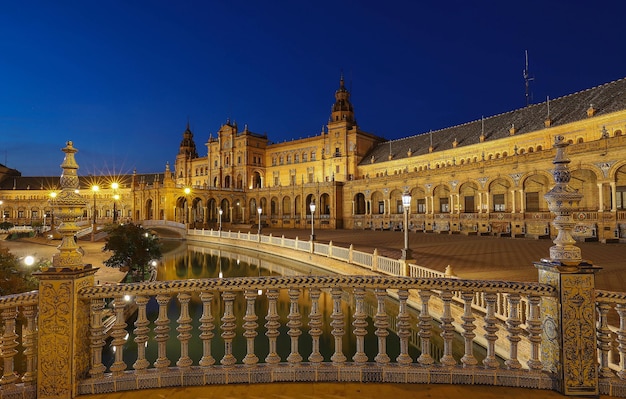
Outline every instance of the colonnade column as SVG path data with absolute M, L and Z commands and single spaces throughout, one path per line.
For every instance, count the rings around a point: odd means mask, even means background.
M 516 209 L 515 194 L 515 190 L 511 190 L 510 192 L 511 196 L 511 213 L 516 213 Z
M 603 199 L 603 192 L 602 188 L 603 184 L 601 183 L 597 183 L 598 189 L 598 212 L 603 212 L 604 208 Z
M 617 204 L 616 184 L 615 182 L 610 182 L 611 196 L 611 212 L 615 212 L 617 211 L 616 202 Z
M 519 190 L 520 198 L 520 213 L 524 213 L 525 211 L 525 206 L 526 202 L 525 199 L 524 190 L 522 189 Z

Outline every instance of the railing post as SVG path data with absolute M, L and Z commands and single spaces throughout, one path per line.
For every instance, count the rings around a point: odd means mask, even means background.
M 78 228 L 76 221 L 81 215 L 86 202 L 76 191 L 79 186 L 77 172 L 78 166 L 73 155 L 78 151 L 68 141 L 66 147 L 61 150 L 66 153 L 62 166 L 63 172 L 60 181 L 62 192 L 51 202 L 55 216 L 62 220 L 58 230 L 62 235 L 59 252 L 53 256 L 52 265 L 37 273 L 39 281 L 39 305 L 37 357 L 37 398 L 72 398 L 78 395 L 78 381 L 87 375 L 89 368 L 89 328 L 89 303 L 81 301 L 78 294 L 80 289 L 94 285 L 94 276 L 96 269 L 82 263 L 82 257 L 74 238 Z
M 535 264 L 539 271 L 539 282 L 551 285 L 557 289 L 557 299 L 545 299 L 541 302 L 542 336 L 541 356 L 543 368 L 557 374 L 561 378 L 560 390 L 564 395 L 598 395 L 599 389 L 595 326 L 595 288 L 594 273 L 597 269 L 587 262 L 582 260 L 580 248 L 573 245 L 576 241 L 571 237 L 571 232 L 576 223 L 572 219 L 572 212 L 578 208 L 582 195 L 568 185 L 570 178 L 568 166 L 570 161 L 565 154 L 567 144 L 562 136 L 556 136 L 555 141 L 556 155 L 554 161 L 553 175 L 556 185 L 543 196 L 548 203 L 548 207 L 556 216 L 552 223 L 559 232 L 550 251 L 550 259 L 543 259 Z
M 372 257 L 372 271 L 374 272 L 378 271 L 378 250 L 376 249 L 375 248 Z

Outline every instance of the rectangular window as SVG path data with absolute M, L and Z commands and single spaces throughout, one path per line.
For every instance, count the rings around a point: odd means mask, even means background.
M 379 201 L 378 204 L 378 213 L 383 215 L 385 210 L 384 201 Z
M 504 212 L 505 210 L 505 198 L 504 194 L 494 194 L 493 197 L 493 211 L 496 212 Z
M 311 161 L 315 161 L 316 159 L 316 154 L 317 153 L 313 152 L 311 154 Z
M 539 193 L 537 192 L 527 192 L 525 197 L 526 199 L 526 211 L 531 212 L 537 212 L 540 210 L 539 205 Z
M 417 212 L 422 214 L 426 213 L 426 204 L 425 199 L 417 199 Z
M 447 197 L 443 197 L 439 199 L 440 205 L 440 212 L 443 213 L 448 213 L 450 212 L 449 207 L 449 198 Z
M 314 177 L 313 173 L 309 173 L 308 176 L 308 183 L 313 183 L 314 181 Z
M 19 212 L 18 210 L 18 218 L 24 218 L 24 211 L 20 210 Z
M 38 211 L 32 211 L 32 213 L 31 218 L 35 219 L 38 218 Z
M 396 203 L 397 209 L 397 213 L 401 214 L 402 213 L 404 212 L 402 200 L 397 200 Z
M 302 155 L 302 160 L 303 162 L 307 162 L 307 155 L 308 154 L 304 153 Z
M 276 176 L 274 178 L 274 186 L 279 186 L 279 178 L 280 177 Z

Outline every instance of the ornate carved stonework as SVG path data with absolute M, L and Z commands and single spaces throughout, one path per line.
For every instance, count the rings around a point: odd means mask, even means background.
M 568 145 L 563 136 L 556 136 L 554 146 L 557 152 L 553 163 L 555 167 L 553 171 L 553 176 L 556 184 L 544 197 L 548 203 L 548 207 L 556 216 L 552 223 L 558 229 L 558 234 L 554 241 L 555 245 L 550 248 L 550 258 L 552 262 L 559 263 L 564 266 L 572 265 L 574 271 L 582 260 L 580 249 L 573 245 L 575 241 L 572 236 L 571 232 L 576 223 L 571 217 L 573 211 L 579 209 L 579 203 L 583 196 L 576 190 L 569 186 L 570 176 L 568 165 L 570 161 L 565 154 L 565 149 Z
M 59 271 L 64 269 L 75 270 L 84 268 L 82 257 L 74 238 L 78 228 L 76 224 L 77 219 L 82 216 L 86 203 L 83 197 L 78 194 L 79 182 L 77 174 L 78 166 L 73 155 L 79 150 L 75 149 L 72 142 L 68 141 L 66 147 L 61 150 L 66 153 L 66 155 L 62 164 L 63 172 L 60 179 L 60 183 L 62 190 L 51 202 L 55 215 L 61 222 L 57 230 L 62 236 L 62 241 L 58 248 L 60 252 L 53 257 L 52 266 L 53 271 Z
M 569 395 L 598 395 L 597 359 L 595 336 L 595 317 L 594 274 L 561 274 L 561 302 L 563 343 L 562 354 L 564 394 Z

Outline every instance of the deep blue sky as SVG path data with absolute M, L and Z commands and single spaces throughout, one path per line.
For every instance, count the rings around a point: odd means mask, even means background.
M 317 134 L 328 120 L 341 70 L 351 91 L 357 119 L 362 129 L 391 139 L 413 135 L 486 117 L 524 106 L 524 50 L 529 51 L 533 103 L 582 90 L 626 76 L 625 26 L 626 2 L 552 1 L 362 1 L 358 0 L 220 1 L 129 1 L 24 1 L 4 1 L 0 15 L 0 162 L 29 176 L 60 174 L 64 142 L 74 140 L 81 174 L 163 172 L 166 161 L 173 163 L 188 117 L 201 156 L 206 154 L 205 141 L 229 118 L 277 142 Z

